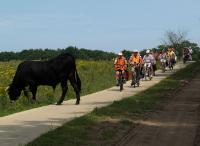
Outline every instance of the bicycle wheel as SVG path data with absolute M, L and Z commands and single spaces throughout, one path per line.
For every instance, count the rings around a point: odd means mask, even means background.
M 146 68 L 145 67 L 144 74 L 145 81 L 147 81 L 148 73 L 148 69 Z
M 119 76 L 119 81 L 120 91 L 124 90 L 123 89 L 123 76 L 121 70 Z
M 148 68 L 148 74 L 149 80 L 152 80 L 152 72 L 150 68 Z
M 165 63 L 163 63 L 161 64 L 162 70 L 163 74 L 165 71 Z
M 140 84 L 140 70 L 141 69 L 137 68 L 136 73 L 136 84 L 138 88 Z
M 136 71 L 132 72 L 132 80 L 131 87 L 132 85 L 135 89 L 136 81 L 136 76 L 135 72 Z

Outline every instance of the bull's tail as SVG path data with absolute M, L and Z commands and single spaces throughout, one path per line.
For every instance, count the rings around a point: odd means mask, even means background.
M 75 78 L 77 85 L 79 89 L 80 92 L 81 90 L 81 81 L 77 72 L 77 69 L 75 69 Z

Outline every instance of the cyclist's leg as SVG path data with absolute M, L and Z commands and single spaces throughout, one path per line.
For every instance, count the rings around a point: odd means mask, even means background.
M 189 56 L 191 62 L 192 60 L 192 54 L 190 52 L 190 58 Z
M 125 78 L 127 82 L 129 79 L 129 73 L 128 69 L 125 70 L 125 76 L 126 74 Z
M 168 57 L 168 67 L 170 70 L 171 66 L 170 57 L 169 59 Z
M 144 69 L 144 65 L 142 65 L 140 69 L 141 74 L 141 78 L 144 78 L 144 71 L 145 73 Z
M 119 71 L 116 71 L 115 77 L 116 81 L 116 84 L 118 87 L 119 83 Z
M 122 72 L 123 81 L 125 84 L 126 80 L 126 73 L 124 69 Z
M 132 80 L 131 85 L 134 85 L 135 81 L 135 68 L 133 67 L 131 68 Z
M 148 74 L 147 63 L 144 63 L 143 70 L 144 68 L 144 77 L 146 81 Z
M 137 67 L 136 70 L 136 83 L 139 83 L 140 77 L 140 67 Z
M 154 69 L 153 70 L 153 65 L 151 63 L 150 70 L 150 77 L 153 77 Z
M 174 62 L 174 58 L 173 57 L 170 59 L 171 65 L 172 70 L 173 68 Z
M 166 63 L 165 61 L 166 67 L 168 67 L 169 63 L 168 62 L 168 58 L 166 58 Z
M 156 64 L 153 64 L 153 74 L 155 77 L 156 65 Z

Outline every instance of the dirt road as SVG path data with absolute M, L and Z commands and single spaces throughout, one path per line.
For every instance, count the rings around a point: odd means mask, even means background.
M 147 119 L 140 121 L 138 121 L 139 125 L 135 128 L 131 130 L 128 134 L 123 137 L 118 144 L 120 146 L 200 146 L 200 72 L 191 82 L 190 84 L 185 86 L 179 91 L 173 95 L 174 97 L 167 102 L 163 103 L 162 108 L 157 109 L 155 112 L 151 113 Z

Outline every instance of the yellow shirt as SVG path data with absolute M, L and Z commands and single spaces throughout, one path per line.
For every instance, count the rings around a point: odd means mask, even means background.
M 130 63 L 142 63 L 142 60 L 140 56 L 138 55 L 136 56 L 131 56 L 131 58 L 129 60 Z
M 172 51 L 168 51 L 167 53 L 167 57 L 174 57 L 175 55 L 176 54 Z

